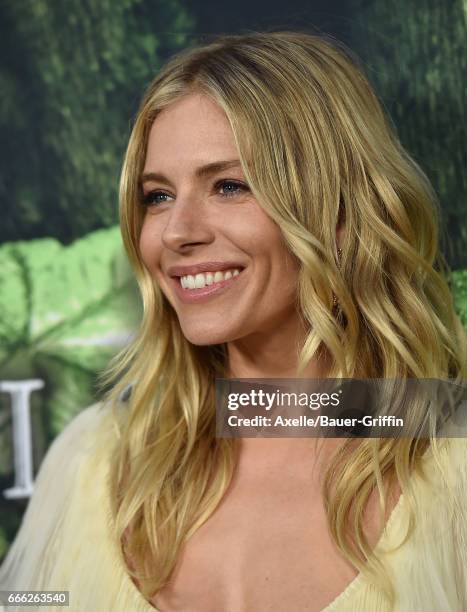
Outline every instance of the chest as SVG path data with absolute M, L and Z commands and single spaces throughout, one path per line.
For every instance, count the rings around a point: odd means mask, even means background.
M 283 478 L 271 476 L 260 480 L 245 478 L 235 480 L 217 509 L 189 541 L 183 549 L 170 583 L 155 596 L 153 603 L 162 612 L 277 612 L 285 610 L 307 612 L 318 612 L 333 601 L 356 577 L 357 572 L 344 558 L 332 541 L 328 528 L 323 502 L 316 484 L 308 478 Z M 375 544 L 379 534 L 373 521 L 372 539 Z

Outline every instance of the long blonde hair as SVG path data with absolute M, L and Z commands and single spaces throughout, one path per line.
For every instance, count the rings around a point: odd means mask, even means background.
M 127 417 L 119 420 L 121 438 L 113 458 L 112 486 L 116 538 L 125 542 L 125 554 L 135 562 L 132 574 L 148 599 L 167 583 L 183 545 L 212 514 L 229 486 L 238 456 L 235 440 L 215 438 L 215 378 L 227 376 L 227 346 L 193 346 L 182 334 L 175 311 L 143 265 L 138 246 L 144 211 L 139 202 L 141 195 L 140 177 L 144 165 L 149 131 L 159 111 L 194 90 L 210 96 L 225 111 L 236 140 L 245 176 L 254 195 L 282 231 L 289 248 L 301 262 L 297 302 L 308 328 L 297 362 L 297 375 L 325 348 L 333 358 L 329 378 L 433 378 L 460 381 L 466 376 L 465 332 L 456 314 L 446 277 L 447 269 L 438 247 L 439 204 L 426 176 L 402 146 L 353 53 L 330 37 L 291 32 L 277 32 L 221 37 L 209 44 L 184 51 L 171 60 L 148 87 L 131 133 L 120 182 L 120 220 L 124 243 L 138 282 L 144 307 L 141 325 L 132 343 L 113 360 L 101 379 L 114 385 L 107 398 L 114 406 L 123 390 L 133 384 Z M 328 469 L 323 491 L 330 531 L 343 555 L 380 585 L 392 600 L 393 587 L 371 550 L 362 526 L 363 512 L 372 491 L 377 487 L 383 513 L 388 493 L 381 476 L 395 477 L 411 502 L 409 475 L 420 462 L 430 440 L 370 438 L 344 444 Z M 346 221 L 341 268 L 336 263 L 335 229 L 339 221 Z M 422 423 L 426 416 L 421 404 L 410 414 L 414 423 Z M 333 292 L 340 302 L 337 316 L 332 307 Z

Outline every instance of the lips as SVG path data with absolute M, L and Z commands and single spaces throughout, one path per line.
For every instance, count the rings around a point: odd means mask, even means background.
M 244 268 L 238 275 L 206 286 L 202 288 L 194 289 L 185 289 L 181 286 L 180 279 L 175 276 L 171 279 L 175 293 L 181 302 L 188 304 L 204 302 L 223 294 L 231 289 L 232 287 L 244 284 L 244 277 L 249 274 Z
M 244 269 L 245 265 L 237 261 L 212 261 L 208 262 L 186 266 L 172 266 L 167 269 L 167 275 L 171 277 L 178 277 L 190 275 L 195 275 L 199 273 L 208 272 L 224 271 L 231 269 L 239 269 L 240 271 Z

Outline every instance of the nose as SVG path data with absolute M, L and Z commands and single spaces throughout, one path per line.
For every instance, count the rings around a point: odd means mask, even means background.
M 167 217 L 167 222 L 162 233 L 162 242 L 166 248 L 175 251 L 185 251 L 196 245 L 212 242 L 213 238 L 213 231 L 211 227 L 205 210 L 203 210 L 203 201 L 198 201 L 195 197 L 187 195 L 182 197 L 179 195 L 171 207 Z

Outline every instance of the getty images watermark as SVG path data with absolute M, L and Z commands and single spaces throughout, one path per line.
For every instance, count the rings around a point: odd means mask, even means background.
M 427 437 L 431 435 L 450 437 L 467 437 L 467 390 L 466 381 L 457 382 L 435 379 L 216 379 L 216 429 L 218 437 Z

